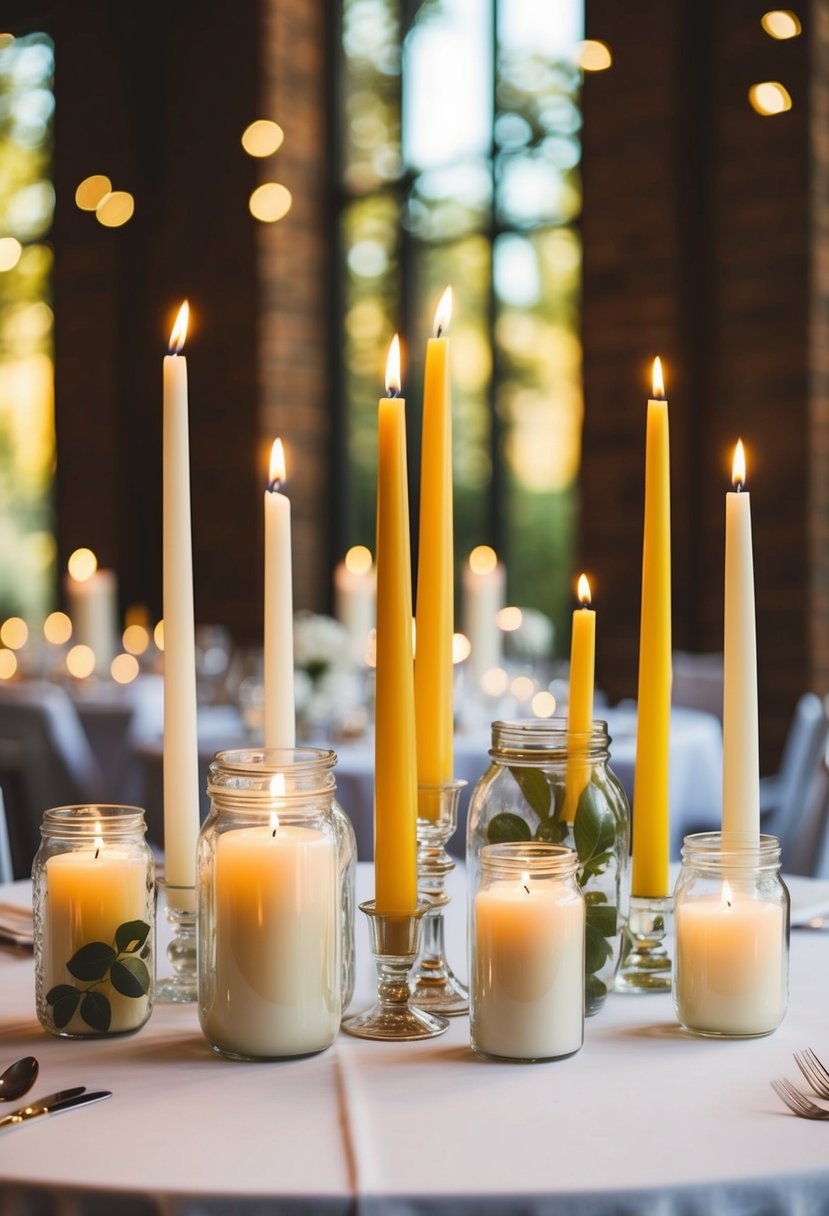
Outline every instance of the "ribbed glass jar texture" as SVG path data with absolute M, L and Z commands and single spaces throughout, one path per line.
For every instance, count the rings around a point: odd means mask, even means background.
M 583 1043 L 584 1009 L 585 899 L 576 879 L 578 859 L 574 851 L 561 845 L 530 841 L 483 846 L 480 857 L 479 883 L 471 898 L 470 945 L 470 1030 L 472 1047 L 480 1053 L 506 1059 L 533 1061 L 563 1057 L 578 1051 Z
M 685 1028 L 701 1035 L 719 1037 L 753 1037 L 770 1034 L 781 1023 L 787 1007 L 790 909 L 789 894 L 780 876 L 780 846 L 777 837 L 760 835 L 759 846 L 723 849 L 721 833 L 702 833 L 685 837 L 682 853 L 682 865 L 674 893 L 676 941 L 673 996 L 677 1018 Z
M 470 894 L 480 885 L 480 853 L 485 846 L 498 843 L 538 841 L 565 845 L 575 850 L 578 860 L 576 879 L 586 899 L 585 1009 L 588 1016 L 597 1012 L 604 1003 L 618 965 L 622 931 L 629 905 L 630 811 L 625 793 L 609 766 L 609 739 L 605 722 L 595 721 L 591 733 L 569 734 L 564 719 L 492 723 L 491 765 L 476 785 L 470 804 L 467 828 L 467 871 Z
M 218 753 L 210 767 L 208 781 L 211 809 L 199 836 L 197 869 L 199 1014 L 204 1034 L 215 1052 L 240 1059 L 264 1059 L 302 1055 L 328 1048 L 336 1036 L 343 1011 L 351 999 L 354 979 L 354 892 L 356 844 L 352 825 L 335 800 L 334 752 L 310 748 L 289 749 L 248 749 Z
M 141 1028 L 150 1016 L 154 995 L 154 858 L 146 842 L 144 812 L 138 807 L 106 805 L 73 805 L 46 810 L 41 827 L 42 842 L 33 864 L 33 901 L 37 1015 L 42 1025 L 54 1035 L 81 1038 L 128 1033 Z

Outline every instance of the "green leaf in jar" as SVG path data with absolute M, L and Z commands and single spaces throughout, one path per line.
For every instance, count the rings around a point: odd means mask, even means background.
M 149 991 L 150 985 L 150 979 L 149 972 L 144 962 L 140 958 L 128 957 L 114 963 L 110 972 L 110 979 L 114 988 L 124 996 L 136 998 L 146 995 Z
M 612 956 L 613 950 L 606 937 L 589 923 L 587 923 L 585 938 L 585 969 L 586 975 L 591 975 L 601 970 L 607 960 Z
M 66 965 L 71 975 L 77 979 L 86 982 L 99 980 L 104 977 L 117 956 L 117 952 L 111 946 L 101 942 L 91 942 L 80 948 L 72 957 Z
M 544 820 L 549 818 L 552 802 L 552 796 L 551 789 L 546 776 L 540 768 L 516 766 L 509 770 L 521 790 L 526 801 L 539 818 Z
M 116 931 L 115 942 L 118 953 L 133 953 L 138 950 L 144 945 L 150 932 L 150 925 L 140 920 L 134 920 L 120 925 Z
M 531 831 L 529 826 L 523 818 L 510 812 L 500 812 L 490 821 L 487 830 L 487 838 L 490 843 L 503 843 L 515 841 L 527 841 L 531 839 Z
M 587 904 L 586 913 L 586 921 L 588 925 L 606 938 L 613 938 L 617 930 L 617 914 L 615 906 L 604 903 L 596 903 L 592 902 Z
M 580 861 L 583 865 L 596 855 L 613 849 L 616 836 L 616 822 L 602 793 L 591 783 L 586 786 L 579 800 L 573 826 L 575 847 Z
M 542 821 L 537 830 L 535 838 L 540 841 L 551 843 L 561 843 L 565 841 L 568 833 L 568 825 L 560 820 L 554 818 Z
M 111 1006 L 107 997 L 99 993 L 88 991 L 83 996 L 80 1008 L 81 1017 L 91 1028 L 105 1034 L 109 1029 L 111 1021 Z

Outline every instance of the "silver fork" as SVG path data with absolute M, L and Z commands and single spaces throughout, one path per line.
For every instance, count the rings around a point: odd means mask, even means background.
M 782 1077 L 771 1082 L 772 1087 L 787 1107 L 800 1117 L 817 1120 L 829 1120 L 829 1110 L 818 1106 L 792 1084 Z
M 829 1072 L 813 1051 L 808 1048 L 801 1052 L 794 1052 L 794 1058 L 803 1075 L 817 1095 L 829 1099 Z

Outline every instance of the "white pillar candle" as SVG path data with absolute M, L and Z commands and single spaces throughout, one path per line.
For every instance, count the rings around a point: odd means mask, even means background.
M 147 921 L 147 860 L 129 855 L 116 847 L 100 843 L 96 846 L 48 857 L 45 865 L 46 889 L 42 955 L 44 994 L 60 983 L 84 989 L 91 986 L 73 978 L 65 966 L 80 948 L 92 942 L 102 942 L 112 946 L 119 925 L 138 920 Z M 127 997 L 119 993 L 108 979 L 92 988 L 108 999 L 111 1007 L 111 1021 L 108 1034 L 136 1030 L 146 1021 L 149 996 Z M 90 1028 L 77 1011 L 65 1027 L 65 1033 L 90 1034 Z
M 164 400 L 163 419 L 163 591 L 164 641 L 164 831 L 166 882 L 172 888 L 195 887 L 195 853 L 199 827 L 199 796 L 196 681 L 190 491 L 187 361 L 180 353 L 186 337 L 189 310 L 186 300 L 180 309 L 170 342 L 171 353 L 164 358 L 163 375 Z M 194 899 L 169 892 L 170 905 L 186 908 L 194 907 Z
M 475 935 L 473 957 L 473 1038 L 478 1050 L 496 1056 L 529 1060 L 563 1056 L 579 1050 L 583 1040 L 585 905 L 572 883 L 545 880 L 537 883 L 528 878 L 526 882 L 507 880 L 479 890 L 475 898 Z
M 336 618 L 348 629 L 353 657 L 360 663 L 366 663 L 370 633 L 376 623 L 376 575 L 370 551 L 364 546 L 354 546 L 346 554 L 344 560 L 336 566 L 334 574 L 335 608 Z
M 341 1018 L 340 971 L 338 922 L 339 912 L 337 861 L 333 842 L 319 830 L 275 823 L 270 827 L 236 829 L 222 833 L 217 840 L 214 879 L 215 917 L 215 979 L 208 997 L 201 997 L 201 1015 L 205 1033 L 213 1045 L 231 1054 L 264 1058 L 305 1054 L 326 1048 L 335 1038 Z
M 265 557 L 264 644 L 264 740 L 266 748 L 293 748 L 295 744 L 295 723 L 291 530 L 290 501 L 281 491 L 286 476 L 283 444 L 278 438 L 273 444 L 268 488 L 265 493 Z
M 678 1017 L 688 1029 L 715 1034 L 762 1035 L 776 1029 L 786 1010 L 785 908 L 778 903 L 763 901 L 724 882 L 722 895 L 680 901 L 676 915 L 676 935 L 677 945 L 675 995 Z
M 746 477 L 743 445 L 739 440 L 734 457 L 733 480 L 738 490 L 726 494 L 724 639 L 723 760 L 723 801 L 722 848 L 758 847 L 760 822 L 759 799 L 759 752 L 757 658 L 750 495 L 741 489 Z
M 506 579 L 505 570 L 492 549 L 487 546 L 479 546 L 471 552 L 462 572 L 462 613 L 465 633 L 469 640 L 471 649 L 468 666 L 473 688 L 478 690 L 484 673 L 501 665 L 503 646 L 502 634 L 496 623 L 496 615 L 504 605 Z
M 74 643 L 88 646 L 95 655 L 95 671 L 106 675 L 117 648 L 118 620 L 117 598 L 118 592 L 116 576 L 112 570 L 97 569 L 97 559 L 90 549 L 74 551 L 69 560 L 65 588 L 68 615 L 72 623 Z

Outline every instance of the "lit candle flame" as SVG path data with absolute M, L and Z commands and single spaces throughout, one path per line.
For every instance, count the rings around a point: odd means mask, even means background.
M 735 450 L 732 468 L 732 484 L 736 486 L 738 490 L 742 489 L 745 483 L 746 477 L 746 465 L 744 447 L 741 439 L 738 439 Z
M 435 337 L 440 338 L 447 331 L 451 316 L 453 295 L 451 286 L 448 286 L 441 297 L 436 311 L 434 325 L 434 333 Z
M 401 357 L 399 336 L 395 334 L 389 349 L 386 366 L 386 389 L 388 397 L 395 397 L 399 395 L 401 390 Z
M 728 881 L 724 879 L 722 890 L 722 896 L 724 904 L 730 909 L 732 906 L 733 899 L 732 890 Z
M 469 555 L 469 566 L 473 573 L 478 574 L 487 574 L 495 570 L 497 563 L 497 556 L 494 550 L 488 546 L 482 545 L 474 548 Z
M 582 606 L 587 607 L 591 602 L 591 591 L 587 575 L 583 573 L 579 576 L 577 590 L 578 599 Z
M 654 400 L 663 400 L 665 396 L 664 381 L 661 360 L 658 355 L 654 360 L 652 374 L 652 395 Z
M 286 482 L 286 469 L 284 449 L 281 438 L 277 438 L 273 442 L 270 461 L 269 478 L 269 489 L 273 491 L 279 490 Z
M 371 552 L 366 546 L 358 545 L 349 549 L 345 556 L 344 561 L 345 567 L 351 574 L 360 575 L 368 574 L 372 567 L 373 561 Z
M 179 354 L 183 347 L 186 339 L 189 321 L 189 303 L 185 299 L 180 308 L 170 336 L 169 349 L 170 353 L 175 354 Z

